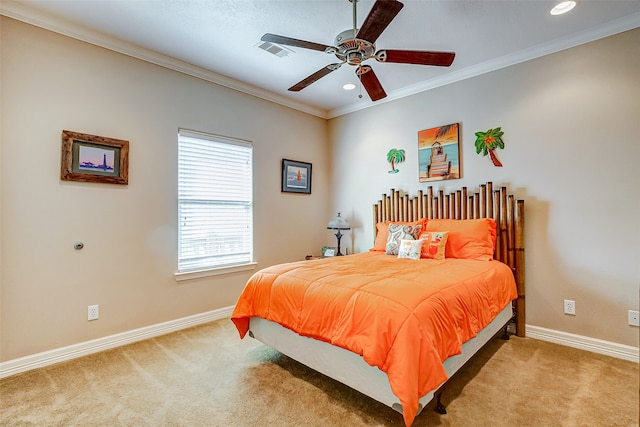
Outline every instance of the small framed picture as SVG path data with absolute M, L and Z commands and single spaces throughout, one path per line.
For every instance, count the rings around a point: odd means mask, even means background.
M 311 194 L 312 163 L 303 162 L 284 159 L 282 161 L 282 183 L 281 192 L 302 193 Z
M 336 253 L 337 249 L 334 247 L 326 247 L 326 246 L 322 248 L 322 256 L 325 257 L 332 257 L 336 255 Z
M 129 141 L 62 130 L 62 139 L 61 180 L 74 181 L 116 184 L 128 185 L 128 179 Z

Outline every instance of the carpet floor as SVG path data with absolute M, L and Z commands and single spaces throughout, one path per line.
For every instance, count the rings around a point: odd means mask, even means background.
M 232 323 L 225 319 L 51 366 L 0 379 L 0 425 L 7 426 L 372 426 L 404 426 L 402 416 L 386 406 L 326 377 L 250 338 L 240 339 Z M 639 426 L 639 364 L 532 339 L 512 337 L 509 341 L 493 339 L 460 371 L 450 379 L 443 397 L 449 414 L 441 415 L 433 411 L 434 401 L 416 418 L 413 426 Z

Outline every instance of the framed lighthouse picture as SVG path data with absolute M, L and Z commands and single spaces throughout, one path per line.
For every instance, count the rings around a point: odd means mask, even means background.
M 129 141 L 62 130 L 62 146 L 61 179 L 67 181 L 74 181 L 115 184 L 128 185 L 128 179 Z
M 282 183 L 281 192 L 287 192 L 311 194 L 312 163 L 303 162 L 284 159 L 282 161 Z

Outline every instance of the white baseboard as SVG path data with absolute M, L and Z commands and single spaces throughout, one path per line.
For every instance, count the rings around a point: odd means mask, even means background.
M 225 318 L 229 318 L 233 310 L 233 306 L 223 308 L 154 325 L 56 349 L 39 353 L 0 363 L 0 378 L 4 378 L 15 374 L 65 361 L 169 333 Z M 535 326 L 526 325 L 525 330 L 527 337 L 551 342 L 639 363 L 639 348 Z
M 525 332 L 527 337 L 555 343 L 566 346 L 584 350 L 638 363 L 640 362 L 639 353 L 639 348 L 598 339 L 544 328 L 530 325 L 525 325 Z
M 0 363 L 0 379 L 30 370 L 47 366 L 64 361 L 80 357 L 143 340 L 221 319 L 230 317 L 233 310 L 232 306 L 153 325 L 68 346 L 31 355 Z

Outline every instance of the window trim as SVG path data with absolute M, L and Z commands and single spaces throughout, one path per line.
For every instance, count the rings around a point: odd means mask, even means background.
M 174 272 L 175 280 L 179 282 L 221 275 L 245 271 L 255 270 L 256 266 L 259 262 L 253 261 L 252 262 L 230 266 L 219 267 L 207 269 L 181 272 Z

